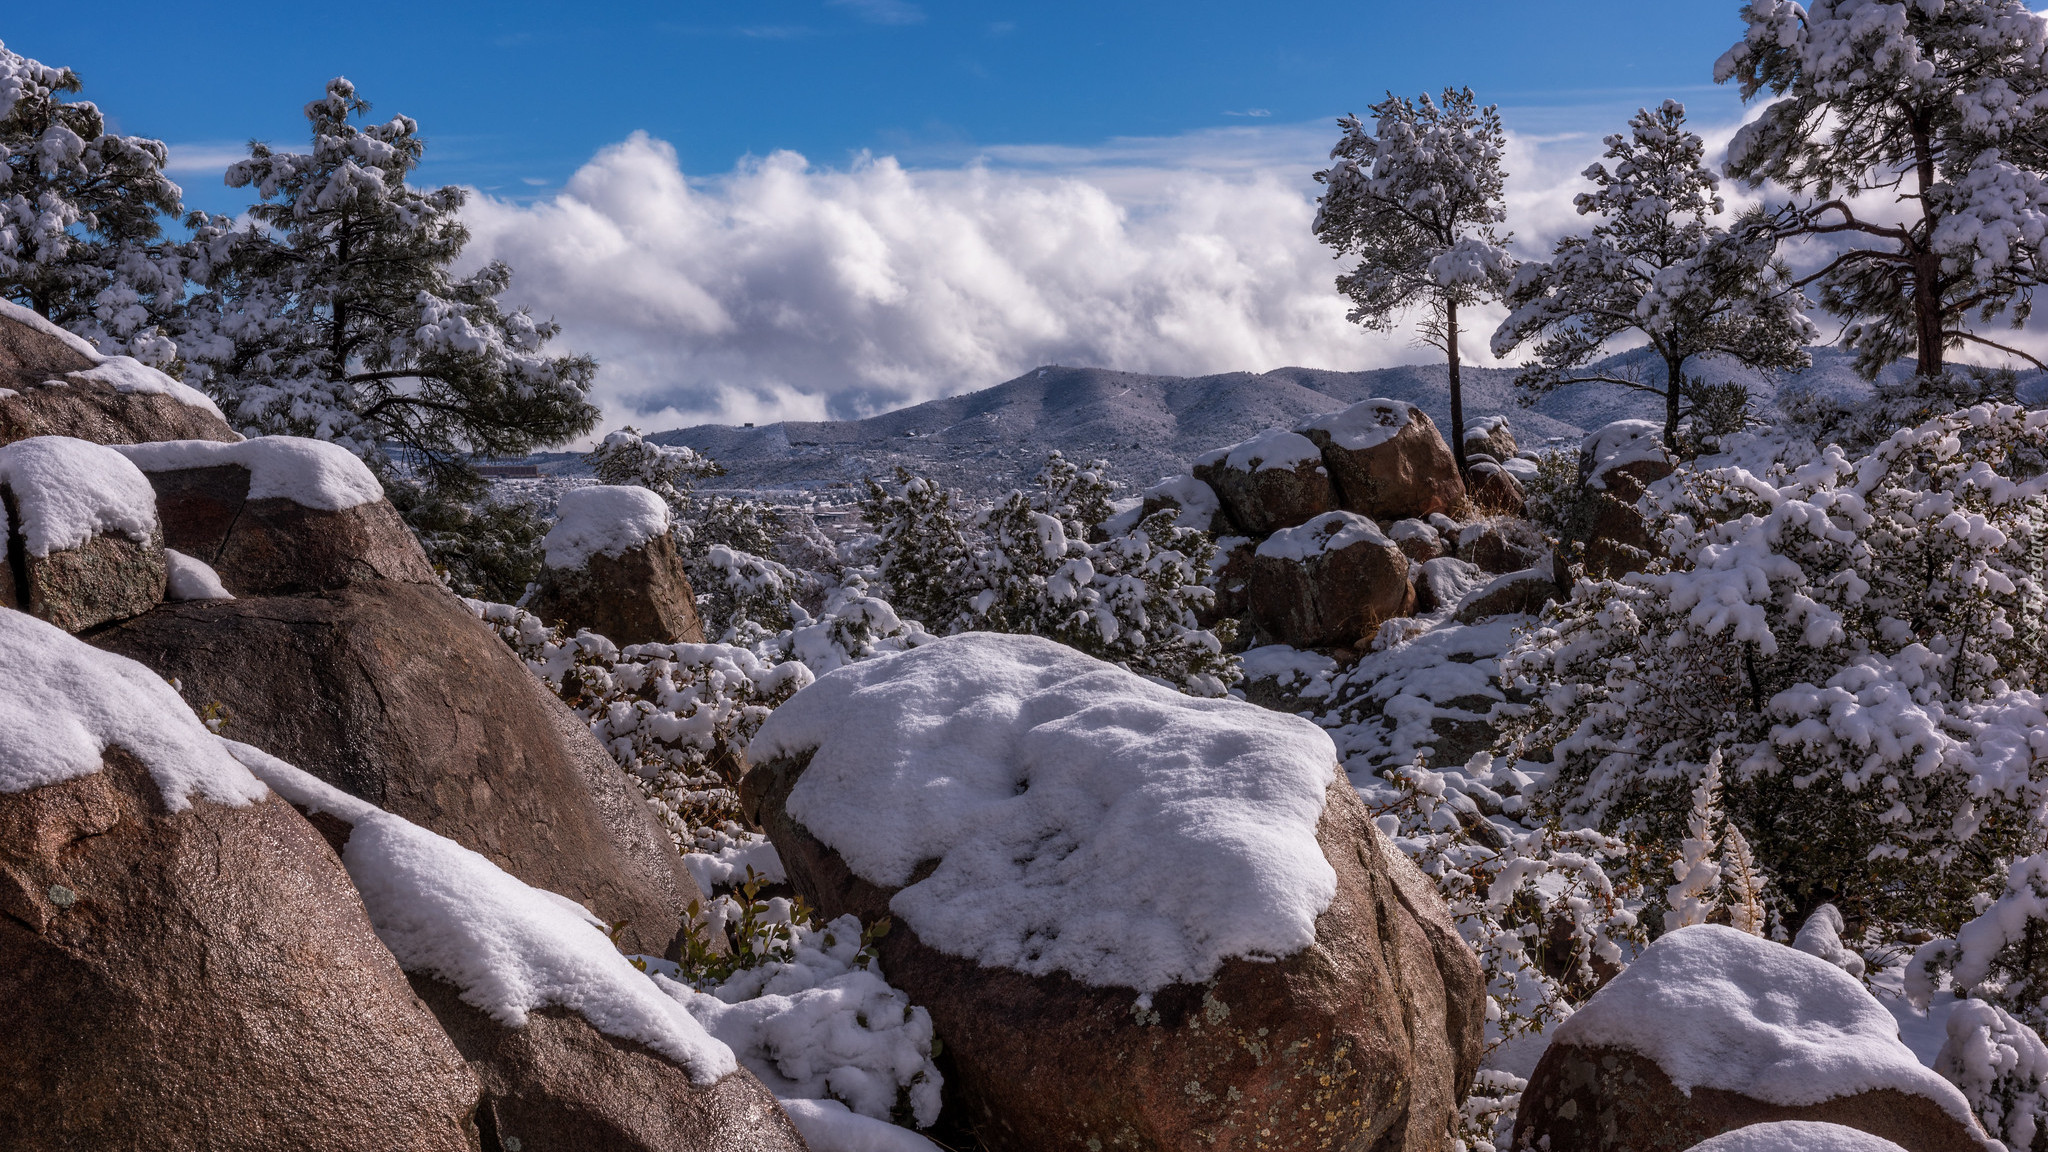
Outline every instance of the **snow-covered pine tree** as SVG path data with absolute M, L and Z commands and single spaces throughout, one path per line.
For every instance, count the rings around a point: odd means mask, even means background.
M 1337 278 L 1337 288 L 1354 303 L 1348 319 L 1372 330 L 1389 331 L 1401 315 L 1418 306 L 1425 310 L 1421 330 L 1426 340 L 1447 355 L 1452 447 L 1461 473 L 1465 470 L 1464 419 L 1460 373 L 1460 310 L 1499 296 L 1508 285 L 1513 265 L 1503 246 L 1510 239 L 1494 230 L 1505 218 L 1503 157 L 1506 137 L 1495 106 L 1479 107 L 1470 89 L 1445 89 L 1440 105 L 1425 94 L 1412 101 L 1391 95 L 1369 108 L 1372 123 L 1352 115 L 1338 119 L 1342 136 L 1332 151 L 1333 166 L 1314 175 L 1325 188 L 1314 224 L 1315 234 L 1341 257 L 1358 257 L 1356 269 Z
M 1665 444 L 1677 450 L 1679 425 L 1693 399 L 1684 366 L 1697 355 L 1720 354 L 1757 368 L 1799 368 L 1811 362 L 1803 348 L 1817 333 L 1800 311 L 1807 306 L 1783 262 L 1771 259 L 1770 243 L 1742 242 L 1708 221 L 1723 211 L 1716 175 L 1702 164 L 1704 143 L 1685 126 L 1685 107 L 1668 99 L 1655 110 L 1641 109 L 1629 123 L 1630 133 L 1606 137 L 1608 164 L 1595 163 L 1583 173 L 1596 189 L 1574 198 L 1578 213 L 1600 218 L 1588 235 L 1560 239 L 1547 262 L 1527 262 L 1517 268 L 1506 297 L 1511 313 L 1492 336 L 1492 352 L 1502 358 L 1533 340 L 1535 358 L 1516 379 L 1528 399 L 1569 383 L 1597 381 L 1661 395 L 1665 403 Z M 1584 370 L 1615 338 L 1639 332 L 1664 363 L 1662 381 L 1631 374 Z
M 1727 154 L 1727 173 L 1756 187 L 1771 181 L 1807 197 L 1758 217 L 1754 228 L 1774 241 L 1817 236 L 1853 244 L 1803 282 L 1819 282 L 1823 307 L 1851 321 L 1842 334 L 1866 377 L 1906 356 L 1917 356 L 1916 377 L 1939 395 L 1946 353 L 1974 343 L 2041 365 L 2036 357 L 1972 330 L 2001 318 L 2017 329 L 2029 315 L 2032 293 L 2048 270 L 2040 247 L 2048 222 L 2048 68 L 2048 25 L 2019 0 L 1812 0 L 1753 0 L 1740 11 L 1748 31 L 1715 65 L 1716 82 L 1738 81 L 1745 102 L 1767 91 L 1777 98 L 1734 136 Z
M 1670 931 L 1682 927 L 1706 923 L 1719 906 L 1721 866 L 1715 857 L 1718 845 L 1715 825 L 1720 819 L 1717 803 L 1721 780 L 1721 754 L 1717 748 L 1710 756 L 1692 796 L 1692 805 L 1687 817 L 1687 835 L 1680 845 L 1679 857 L 1672 867 L 1674 882 L 1666 891 L 1665 930 Z
M 415 121 L 401 115 L 383 123 L 357 123 L 370 108 L 346 79 L 337 78 L 305 110 L 312 137 L 311 153 L 276 152 L 261 142 L 226 172 L 229 186 L 253 188 L 259 197 L 244 228 L 223 217 L 192 217 L 191 273 L 204 290 L 188 301 L 179 341 L 190 375 L 249 430 L 329 438 L 376 462 L 395 443 L 432 471 L 459 467 L 469 455 L 516 455 L 566 440 L 591 428 L 598 414 L 585 398 L 596 368 L 590 357 L 549 355 L 545 347 L 559 327 L 500 304 L 511 270 L 496 261 L 463 278 L 450 272 L 469 237 L 458 216 L 466 194 L 455 186 L 423 191 L 406 183 L 424 150 Z
M 917 621 L 936 635 L 946 635 L 965 617 L 973 590 L 964 586 L 969 558 L 964 519 L 954 503 L 954 494 L 898 465 L 892 480 L 867 479 L 867 493 L 861 504 L 862 517 L 877 535 L 872 557 L 885 585 L 887 599 L 905 619 Z
M 179 260 L 160 243 L 162 217 L 180 212 L 181 189 L 163 173 L 168 151 L 160 141 L 105 132 L 105 118 L 94 103 L 64 98 L 81 90 L 81 80 L 71 69 L 51 67 L 0 47 L 0 294 L 93 341 L 101 350 L 159 364 L 169 362 L 177 350 L 157 326 L 182 297 L 185 283 Z

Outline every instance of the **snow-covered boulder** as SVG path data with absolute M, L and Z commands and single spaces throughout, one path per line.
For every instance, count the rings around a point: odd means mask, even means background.
M 1549 602 L 1569 598 L 1568 578 L 1560 579 L 1558 565 L 1553 555 L 1546 551 L 1532 567 L 1498 576 L 1483 586 L 1470 592 L 1457 603 L 1455 617 L 1459 622 L 1470 624 L 1490 617 L 1514 614 L 1538 615 Z
M 1424 563 L 1447 554 L 1449 548 L 1440 533 L 1425 520 L 1409 518 L 1395 521 L 1388 526 L 1387 535 L 1406 556 L 1418 563 Z
M 1317 446 L 1301 434 L 1276 428 L 1236 445 L 1206 454 L 1196 460 L 1192 474 L 1212 488 L 1229 518 L 1239 530 L 1257 537 L 1295 526 L 1337 507 L 1336 492 Z
M 1385 520 L 1456 512 L 1466 504 L 1466 491 L 1451 450 L 1427 415 L 1413 404 L 1374 397 L 1337 412 L 1311 418 L 1294 429 L 1316 444 L 1334 478 L 1343 509 L 1376 519 Z
M 1750 1125 L 1730 1131 L 1693 1146 L 1693 1152 L 1905 1152 L 1898 1144 L 1857 1129 L 1831 1123 L 1804 1121 L 1777 1121 Z
M 1526 521 L 1505 517 L 1493 517 L 1462 526 L 1456 536 L 1455 554 L 1486 572 L 1498 575 L 1520 571 L 1535 565 L 1550 549 L 1540 532 Z
M 114 450 L 69 436 L 40 436 L 0 446 L 0 542 L 21 564 L 9 563 L 0 579 L 0 606 L 21 608 L 72 633 L 146 611 L 164 598 L 167 562 L 150 484 Z
M 1464 446 L 1468 459 L 1474 455 L 1486 455 L 1498 462 L 1505 462 L 1516 455 L 1518 446 L 1505 415 L 1495 415 L 1473 418 L 1465 425 Z
M 671 533 L 668 507 L 661 497 L 644 487 L 598 485 L 569 490 L 558 501 L 558 519 L 544 540 L 545 562 L 540 586 L 528 608 L 533 614 L 570 632 L 587 628 L 621 645 L 641 643 L 701 643 L 705 638 L 693 591 Z
M 1911 1152 L 1963 1152 L 1988 1146 L 1964 1094 L 1920 1061 L 1900 1039 L 1895 1018 L 1852 976 L 1824 959 L 1729 928 L 1699 924 L 1665 934 L 1558 1028 L 1523 1093 L 1513 1146 L 1616 1152 L 1689 1148 L 1710 1137 L 1762 1122 L 1800 1120 L 1840 1124 L 1893 1142 Z
M 1472 563 L 1449 556 L 1442 556 L 1420 562 L 1413 570 L 1413 584 L 1416 590 L 1415 613 L 1429 615 L 1446 608 L 1455 608 L 1467 595 L 1489 583 L 1489 576 Z
M 193 438 L 226 441 L 239 439 L 213 403 L 202 393 L 126 356 L 103 357 L 82 339 L 18 305 L 0 299 L 0 444 L 41 435 L 64 435 L 109 445 Z
M 327 831 L 375 929 L 483 1085 L 475 1121 L 485 1146 L 650 1152 L 711 1148 L 727 1152 L 795 1152 L 805 1145 L 768 1091 L 704 1025 L 614 947 L 605 922 L 571 899 L 520 882 L 480 854 L 369 804 L 249 745 L 230 742 L 225 746 L 247 768 Z
M 1193 699 L 1039 637 L 968 633 L 830 672 L 778 709 L 752 743 L 744 796 L 776 845 L 792 885 L 826 914 L 894 919 L 879 948 L 888 980 L 928 1010 L 951 1065 L 946 1075 L 982 1145 L 997 1152 L 1083 1147 L 1439 1148 L 1454 1102 L 1476 1068 L 1484 1010 L 1478 968 L 1428 881 L 1374 830 L 1326 735 L 1308 722 L 1238 701 Z
M 10 1150 L 150 1148 L 176 1152 L 402 1148 L 457 1152 L 473 1147 L 464 1126 L 480 1087 L 374 932 L 343 869 L 318 833 L 231 757 L 160 675 L 129 660 L 101 652 L 23 613 L 0 614 L 0 836 L 0 1135 Z
M 369 578 L 437 584 L 433 570 L 412 533 L 384 497 L 382 486 L 358 457 L 333 443 L 298 437 L 268 436 L 232 443 L 192 440 L 120 446 L 116 449 L 143 471 L 154 490 L 168 546 L 211 567 L 230 594 L 252 596 L 324 591 Z
M 1466 477 L 1467 493 L 1475 508 L 1485 513 L 1520 516 L 1526 512 L 1526 495 L 1520 482 L 1498 462 L 1489 458 L 1476 458 L 1471 461 Z
M 1169 507 L 1177 511 L 1176 522 L 1182 526 L 1221 534 L 1228 531 L 1228 526 L 1217 521 L 1220 503 L 1216 494 L 1207 484 L 1189 474 L 1182 474 L 1166 479 L 1142 492 L 1141 519 Z
M 140 660 L 165 677 L 176 677 L 194 704 L 220 703 L 226 714 L 225 733 L 293 763 L 342 789 L 482 853 L 523 881 L 581 900 L 610 921 L 630 921 L 621 939 L 639 953 L 672 954 L 682 931 L 681 909 L 701 895 L 641 796 L 584 725 L 458 599 L 437 585 L 370 578 L 313 596 L 257 596 L 173 603 L 93 634 L 93 643 Z
M 1585 437 L 1580 450 L 1581 497 L 1591 504 L 1585 552 L 1586 570 L 1590 575 L 1614 577 L 1640 569 L 1661 551 L 1637 505 L 1649 485 L 1672 474 L 1676 462 L 1662 444 L 1662 426 L 1647 420 L 1621 420 L 1604 426 Z
M 1249 613 L 1267 640 L 1302 647 L 1350 646 L 1373 635 L 1383 621 L 1410 613 L 1416 598 L 1408 577 L 1409 559 L 1368 518 L 1339 510 L 1323 514 L 1299 526 L 1273 533 L 1254 549 L 1247 591 Z

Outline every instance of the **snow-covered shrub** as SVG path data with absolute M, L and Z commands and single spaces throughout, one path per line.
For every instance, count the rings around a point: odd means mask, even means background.
M 388 471 L 383 479 L 387 496 L 418 539 L 430 562 L 458 595 L 492 601 L 515 602 L 541 575 L 543 555 L 542 540 L 547 531 L 547 511 L 539 499 L 497 493 L 479 479 L 450 474 L 439 483 L 425 484 Z
M 1174 510 L 1161 510 L 1120 532 L 1110 532 L 1112 487 L 1099 463 L 1083 469 L 1054 451 L 1028 491 L 1014 491 L 992 506 L 965 517 L 955 509 L 952 495 L 901 468 L 893 485 L 872 481 L 862 510 L 879 536 L 875 555 L 892 604 L 938 634 L 977 630 L 1044 636 L 1197 695 L 1219 696 L 1241 676 L 1234 658 L 1223 651 L 1230 634 L 1201 626 L 1196 613 L 1212 603 L 1215 547 L 1207 532 L 1179 526 Z
M 673 512 L 680 513 L 696 481 L 725 474 L 721 465 L 685 446 L 667 446 L 648 441 L 630 425 L 608 434 L 583 460 L 593 467 L 598 483 L 609 485 L 634 485 L 651 489 L 670 503 Z
M 2037 1028 L 2048 1026 L 2048 851 L 2013 861 L 2006 869 L 1999 894 L 1980 893 L 1972 903 L 1976 914 L 1948 936 L 1920 945 L 1906 971 L 1905 988 L 1909 998 L 1922 1007 L 1934 996 L 1945 972 L 1957 993 L 1989 1001 Z
M 1832 447 L 1799 466 L 1751 470 L 1708 457 L 1659 485 L 1650 500 L 1669 560 L 1619 580 L 1584 581 L 1504 658 L 1504 675 L 1538 704 L 1510 730 L 1545 811 L 1572 826 L 1600 828 L 1675 857 L 1686 835 L 1687 800 L 1716 750 L 1725 754 L 1721 806 L 1776 886 L 1782 913 L 1834 900 L 1858 934 L 1909 925 L 1952 932 L 1971 896 L 1995 877 L 1996 862 L 2030 852 L 2043 834 L 2048 718 L 2037 690 L 2044 667 L 2043 588 L 2032 551 L 2045 529 L 2043 481 L 2016 481 L 2005 469 L 2017 450 L 2037 450 L 2048 431 L 2048 414 L 1985 404 L 1898 431 L 1861 460 Z
M 1947 1036 L 1933 1067 L 1962 1090 L 1987 1132 L 2016 1152 L 2033 1148 L 2044 1121 L 2048 1121 L 2048 1048 L 2034 1030 L 1993 1003 L 1972 999 L 1955 1006 L 1948 1017 Z

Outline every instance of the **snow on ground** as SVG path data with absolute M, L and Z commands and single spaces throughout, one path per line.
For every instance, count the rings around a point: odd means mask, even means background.
M 1303 561 L 1325 553 L 1339 551 L 1356 543 L 1369 543 L 1392 547 L 1392 543 L 1372 519 L 1346 511 L 1333 511 L 1321 514 L 1297 526 L 1274 532 L 1257 546 L 1255 554 L 1267 558 Z
M 1671 931 L 1657 940 L 1557 1029 L 1553 1041 L 1585 1047 L 1610 1047 L 1636 1052 L 1654 1061 L 1683 1093 L 1701 1086 L 1735 1092 L 1770 1103 L 1796 1107 L 1884 1087 L 1929 1098 L 1966 1125 L 1973 1123 L 1969 1104 L 1955 1086 L 1922 1063 L 1900 1038 L 1896 1020 L 1852 975 L 1818 957 L 1720 925 L 1697 925 Z
M 285 498 L 310 509 L 333 512 L 383 499 L 383 486 L 359 457 L 332 442 L 289 436 L 263 436 L 230 444 L 200 440 L 172 441 L 113 447 L 146 473 L 234 465 L 250 471 L 249 499 Z
M 0 317 L 19 323 L 56 338 L 95 363 L 94 368 L 70 374 L 74 378 L 106 383 L 121 392 L 167 394 L 187 405 L 202 408 L 225 419 L 217 405 L 203 393 L 127 356 L 106 357 L 99 353 L 89 342 L 51 322 L 32 310 L 0 298 Z
M 0 719 L 0 792 L 19 792 L 99 772 L 105 750 L 114 745 L 135 756 L 149 771 L 170 811 L 185 811 L 194 795 L 237 807 L 267 796 L 265 786 L 227 754 L 165 679 L 137 662 L 91 647 L 54 626 L 22 612 L 0 608 Z
M 615 556 L 644 544 L 670 529 L 668 505 L 655 493 L 640 486 L 594 485 L 562 491 L 556 505 L 557 519 L 543 541 L 546 566 L 557 569 L 582 568 L 593 555 Z
M 167 548 L 165 552 L 167 572 L 166 599 L 174 601 L 212 600 L 234 598 L 225 588 L 214 569 L 202 561 Z
M 353 826 L 341 857 L 378 935 L 407 971 L 431 974 L 455 986 L 462 999 L 508 1027 L 522 1027 L 533 1010 L 553 1006 L 571 1009 L 603 1033 L 643 1044 L 679 1063 L 697 1084 L 708 1084 L 738 1067 L 733 1052 L 618 952 L 599 918 L 566 897 L 524 884 L 475 852 L 343 792 L 253 746 L 222 740 L 219 745 L 294 805 L 335 815 Z
M 1303 700 L 1323 699 L 1329 697 L 1332 679 L 1339 668 L 1335 660 L 1316 652 L 1297 649 L 1283 644 L 1274 644 L 1251 649 L 1241 654 L 1241 665 L 1247 681 L 1271 680 L 1281 689 Z
M 1337 760 L 1327 734 L 1307 722 L 1238 701 L 1191 698 L 1039 637 L 967 633 L 830 672 L 777 709 L 750 745 L 753 762 L 811 752 L 811 763 L 788 800 L 788 811 L 871 883 L 901 888 L 890 906 L 926 943 L 949 953 L 1033 974 L 1064 971 L 1086 983 L 1150 992 L 1173 982 L 1206 980 L 1227 957 L 1281 957 L 1313 943 L 1316 919 L 1334 896 L 1335 878 L 1314 837 Z
M 1338 411 L 1315 416 L 1295 426 L 1298 432 L 1317 430 L 1327 432 L 1335 446 L 1354 451 L 1372 448 L 1391 439 L 1409 424 L 1411 406 L 1405 401 L 1376 397 L 1367 399 Z
M 707 894 L 720 887 L 731 887 L 746 881 L 749 871 L 765 883 L 782 883 L 786 881 L 785 871 L 775 847 L 761 833 L 741 832 L 736 835 L 719 833 L 720 842 L 714 851 L 691 851 L 682 853 L 682 860 L 700 889 Z
M 1442 622 L 1406 639 L 1399 638 L 1366 655 L 1333 682 L 1331 710 L 1322 719 L 1342 753 L 1353 784 L 1366 788 L 1378 785 L 1377 772 L 1422 757 L 1438 767 L 1458 765 L 1478 746 L 1466 750 L 1464 743 L 1491 743 L 1490 731 L 1482 727 L 1501 707 L 1512 707 L 1499 683 L 1499 658 L 1512 641 L 1514 629 L 1528 624 L 1528 617 L 1501 616 L 1466 625 Z M 1456 745 L 1462 755 L 1446 757 L 1462 724 L 1470 737 Z
M 785 1099 L 780 1102 L 812 1152 L 940 1152 L 939 1146 L 905 1128 L 855 1113 L 836 1100 L 822 1099 Z
M 12 492 L 27 553 L 36 557 L 84 546 L 94 535 L 118 533 L 143 544 L 151 538 L 157 528 L 156 497 L 146 477 L 116 451 L 88 441 L 62 436 L 38 436 L 0 446 L 0 483 Z M 10 529 L 6 511 L 0 508 L 0 540 Z

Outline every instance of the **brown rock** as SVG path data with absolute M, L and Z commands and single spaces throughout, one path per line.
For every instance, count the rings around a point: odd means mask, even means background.
M 1489 459 L 1479 459 L 1472 463 L 1466 478 L 1468 495 L 1475 507 L 1485 513 L 1518 516 L 1526 512 L 1526 496 L 1520 483 L 1496 462 Z
M 1466 597 L 1457 607 L 1456 620 L 1468 624 L 1490 617 L 1517 613 L 1536 615 L 1551 601 L 1565 598 L 1554 575 L 1552 562 L 1543 562 L 1534 567 L 1500 576 Z
M 1341 777 L 1331 787 L 1317 839 L 1338 877 L 1337 895 L 1317 922 L 1316 944 L 1276 963 L 1229 961 L 1206 985 L 1171 985 L 1140 1009 L 1128 989 L 1086 986 L 1066 976 L 1034 977 L 938 952 L 900 922 L 879 944 L 890 981 L 929 1010 L 950 1062 L 947 1085 L 984 1147 L 996 1152 L 1095 1147 L 1147 1152 L 1201 1148 L 1430 1150 L 1441 1149 L 1450 1117 L 1478 1064 L 1482 1031 L 1482 975 L 1429 881 L 1378 833 L 1354 791 Z M 870 921 L 887 914 L 892 891 L 865 881 L 785 812 L 785 800 L 808 763 L 808 757 L 776 759 L 751 770 L 745 796 L 775 843 L 796 889 L 830 916 L 851 913 Z
M 1215 493 L 1225 513 L 1240 530 L 1255 537 L 1296 526 L 1337 508 L 1336 492 L 1316 445 L 1297 433 L 1274 430 L 1239 445 L 1204 456 L 1194 465 L 1194 478 L 1207 484 Z
M 144 766 L 116 747 L 98 774 L 0 797 L 0 1074 L 0 1143 L 23 1152 L 89 1148 L 219 1152 L 388 1148 L 464 1152 L 475 1147 L 468 1125 L 480 1086 L 377 938 L 339 861 L 308 824 L 277 797 L 239 808 L 200 799 L 171 814 Z
M 1248 588 L 1249 613 L 1262 632 L 1273 641 L 1300 647 L 1344 646 L 1371 637 L 1383 621 L 1412 612 L 1416 596 L 1408 578 L 1408 559 L 1370 521 L 1350 513 L 1334 512 L 1271 536 L 1254 551 Z
M 1507 460 L 1516 454 L 1518 447 L 1505 416 L 1495 415 L 1475 418 L 1466 425 L 1464 445 L 1468 461 L 1473 455 L 1482 454 L 1491 457 L 1497 462 Z
M 1403 519 L 1393 523 L 1387 532 L 1398 548 L 1413 561 L 1420 563 L 1435 559 L 1446 554 L 1446 545 L 1438 531 L 1425 521 L 1418 519 Z
M 1591 1049 L 1553 1043 L 1545 1052 L 1523 1095 L 1514 1147 L 1537 1146 L 1532 1142 L 1548 1136 L 1550 1148 L 1590 1152 L 1680 1152 L 1716 1135 L 1758 1123 L 1788 1120 L 1832 1122 L 1890 1140 L 1911 1152 L 1982 1152 L 1986 1143 L 1930 1099 L 1886 1087 L 1798 1107 L 1773 1104 L 1728 1091 L 1695 1085 L 1689 1096 L 1680 1092 L 1654 1060 L 1620 1049 Z
M 1414 584 L 1416 591 L 1415 613 L 1424 614 L 1432 613 L 1443 607 L 1456 605 L 1473 590 L 1487 583 L 1487 577 L 1474 564 L 1452 557 L 1444 556 L 1421 563 Z
M 569 634 L 586 628 L 621 646 L 642 643 L 703 643 L 703 628 L 691 586 L 672 538 L 665 533 L 617 555 L 594 552 L 580 569 L 543 568 L 541 584 L 528 609 L 549 624 L 561 623 Z
M 551 1006 L 530 1013 L 523 1028 L 507 1028 L 461 1000 L 453 987 L 429 976 L 415 975 L 412 983 L 483 1083 L 484 1097 L 476 1116 L 484 1148 L 553 1149 L 602 1149 L 606 1152 L 803 1152 L 806 1145 L 783 1110 L 757 1078 L 742 1067 L 709 1085 L 695 1085 L 683 1069 L 639 1043 L 607 1036 L 573 1012 Z
M 1583 497 L 1593 503 L 1585 552 L 1586 570 L 1591 576 L 1613 578 L 1632 571 L 1643 571 L 1652 560 L 1664 554 L 1662 546 L 1654 537 L 1638 503 L 1648 485 L 1671 474 L 1674 469 L 1671 463 L 1645 460 L 1614 467 L 1601 474 L 1602 488 L 1588 483 Z
M 113 620 L 125 619 L 147 611 L 163 600 L 166 582 L 166 564 L 161 533 L 154 533 L 146 544 L 118 535 L 96 535 L 79 548 L 53 551 L 42 557 L 22 553 L 23 578 L 18 596 L 25 592 L 25 610 L 73 634 Z
M 0 387 L 18 394 L 0 397 L 0 445 L 39 435 L 67 435 L 107 445 L 185 439 L 232 441 L 240 438 L 209 410 L 189 405 L 168 394 L 123 392 L 102 381 L 67 378 L 69 373 L 92 370 L 98 362 L 55 335 L 5 315 L 0 315 Z
M 329 783 L 479 852 L 520 880 L 580 900 L 609 922 L 628 921 L 621 942 L 631 951 L 671 956 L 680 945 L 681 909 L 701 895 L 631 782 L 575 718 L 482 623 L 441 587 L 374 579 L 322 595 L 173 603 L 94 635 L 93 642 L 182 681 L 189 701 L 221 703 L 229 718 L 226 733 L 298 766 Z
M 314 510 L 282 496 L 249 500 L 251 472 L 238 464 L 145 472 L 156 492 L 166 545 L 212 566 L 229 592 L 239 596 L 286 595 L 335 589 L 357 581 L 378 578 L 424 584 L 439 583 L 416 538 L 387 501 L 378 500 L 338 511 Z
M 1248 611 L 1255 545 L 1248 537 L 1226 536 L 1216 540 L 1220 551 L 1219 563 L 1215 571 L 1217 593 L 1212 614 L 1198 609 L 1198 623 L 1207 628 L 1217 620 L 1242 618 Z
M 1534 566 L 1547 552 L 1547 544 L 1527 521 L 1499 518 L 1467 525 L 1460 531 L 1456 555 L 1487 572 L 1499 575 L 1522 570 Z
M 1342 508 L 1374 519 L 1397 519 L 1455 512 L 1466 503 L 1466 493 L 1452 453 L 1428 416 L 1411 403 L 1371 398 L 1342 411 L 1313 419 L 1296 429 L 1317 445 L 1336 483 Z

